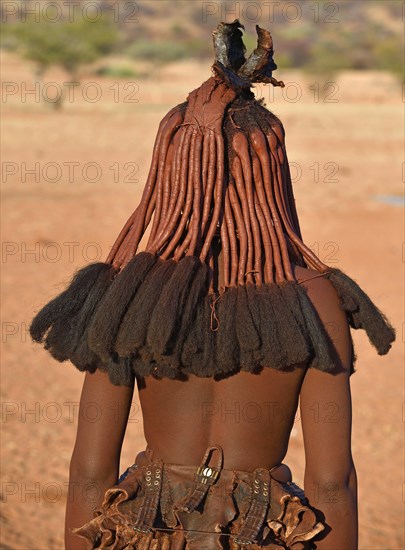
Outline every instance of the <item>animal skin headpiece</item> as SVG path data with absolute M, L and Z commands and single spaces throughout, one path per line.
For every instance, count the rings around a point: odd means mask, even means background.
M 227 376 L 240 370 L 255 372 L 266 366 L 285 371 L 301 363 L 325 371 L 336 372 L 338 361 L 336 351 L 304 288 L 295 278 L 293 264 L 314 269 L 333 283 L 352 328 L 365 330 L 379 354 L 386 354 L 395 338 L 395 331 L 384 315 L 354 281 L 339 269 L 324 264 L 303 242 L 294 199 L 282 122 L 253 95 L 252 84 L 261 82 L 285 86 L 271 75 L 277 67 L 273 60 L 273 42 L 269 32 L 256 26 L 259 44 L 247 60 L 238 20 L 230 24 L 221 23 L 213 34 L 215 54 L 212 76 L 161 120 L 154 146 L 151 165 L 140 203 L 123 228 L 105 262 L 92 264 L 78 271 L 67 289 L 44 307 L 34 319 L 30 329 L 32 338 L 42 343 L 58 361 L 70 360 L 82 371 L 105 370 L 114 384 L 132 384 L 134 375 L 179 378 L 187 378 L 187 372 L 206 377 Z M 140 252 L 139 245 L 145 235 L 146 244 Z

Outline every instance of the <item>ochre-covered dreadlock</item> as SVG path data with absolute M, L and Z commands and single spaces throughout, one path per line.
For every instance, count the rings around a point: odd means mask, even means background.
M 140 203 L 121 231 L 105 263 L 92 264 L 79 271 L 68 288 L 40 311 L 31 324 L 31 336 L 60 361 L 69 359 L 81 370 L 106 370 L 114 384 L 131 384 L 135 374 L 177 378 L 193 373 L 199 376 L 225 376 L 241 370 L 254 371 L 265 366 L 285 370 L 305 361 L 311 367 L 326 371 L 336 370 L 337 356 L 331 341 L 303 287 L 295 280 L 292 263 L 317 270 L 333 283 L 352 328 L 363 328 L 379 354 L 387 354 L 395 337 L 395 331 L 384 315 L 354 281 L 340 270 L 324 264 L 303 242 L 296 210 L 284 138 L 284 129 L 279 119 L 254 98 L 251 87 L 254 82 L 266 82 L 278 86 L 285 86 L 273 78 L 273 43 L 269 32 L 256 26 L 259 46 L 246 61 L 240 22 L 221 24 L 213 34 L 216 57 L 211 78 L 189 94 L 187 101 L 173 108 L 161 121 L 155 142 L 150 170 Z M 140 242 L 149 226 L 151 230 L 143 252 L 138 251 Z M 222 251 L 219 267 L 216 243 Z M 219 286 L 218 269 L 224 278 Z

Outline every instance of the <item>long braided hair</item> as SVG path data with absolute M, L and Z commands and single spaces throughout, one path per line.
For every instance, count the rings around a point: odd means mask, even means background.
M 85 267 L 78 272 L 67 289 L 43 308 L 34 319 L 30 328 L 32 339 L 42 343 L 58 361 L 70 360 L 81 370 L 105 370 L 114 384 L 132 384 L 135 374 L 187 379 L 187 374 L 221 377 L 243 370 L 255 372 L 265 367 L 287 370 L 303 363 L 320 370 L 334 372 L 338 369 L 338 358 L 330 337 L 321 322 L 304 288 L 295 278 L 293 264 L 313 268 L 328 278 L 335 287 L 352 328 L 363 328 L 380 355 L 387 353 L 395 336 L 395 331 L 384 315 L 354 281 L 340 270 L 324 264 L 303 242 L 293 193 L 282 122 L 254 97 L 251 87 L 256 81 L 285 86 L 271 75 L 276 68 L 271 33 L 257 26 L 258 45 L 246 60 L 240 22 L 236 20 L 232 24 L 221 23 L 213 34 L 215 54 L 212 77 L 188 95 L 187 100 L 170 110 L 160 123 L 154 146 L 151 165 L 140 203 L 119 234 L 106 261 Z M 146 236 L 146 247 L 139 252 L 140 242 Z

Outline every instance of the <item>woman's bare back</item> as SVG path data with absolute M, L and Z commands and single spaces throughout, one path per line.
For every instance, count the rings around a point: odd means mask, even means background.
M 281 462 L 285 456 L 298 405 L 300 391 L 307 369 L 305 365 L 297 365 L 293 371 L 283 372 L 265 367 L 257 374 L 242 371 L 232 376 L 218 380 L 190 375 L 187 381 L 164 379 L 160 380 L 150 377 L 138 379 L 139 396 L 143 415 L 145 437 L 149 446 L 165 461 L 181 464 L 198 464 L 208 444 L 219 443 L 224 449 L 224 467 L 248 470 L 260 466 L 268 469 Z M 346 367 L 351 363 L 351 353 L 349 331 L 346 318 L 339 308 L 337 296 L 330 282 L 316 271 L 295 266 L 296 277 L 305 287 L 326 328 L 336 342 L 338 352 Z

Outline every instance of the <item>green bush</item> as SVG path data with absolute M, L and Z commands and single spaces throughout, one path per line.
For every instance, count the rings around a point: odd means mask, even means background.
M 34 61 L 38 67 L 38 71 L 42 73 L 52 65 L 59 65 L 76 78 L 76 74 L 80 66 L 93 62 L 100 57 L 112 51 L 118 39 L 118 29 L 110 20 L 104 18 L 93 22 L 83 19 L 72 22 L 65 21 L 56 24 L 45 21 L 36 21 L 31 19 L 12 25 L 8 34 L 14 37 L 19 51 L 28 59 Z
M 178 60 L 187 57 L 187 52 L 183 44 L 170 41 L 159 41 L 139 40 L 130 46 L 126 51 L 127 54 L 134 58 L 142 59 L 146 61 L 166 63 Z
M 119 66 L 103 66 L 98 68 L 95 72 L 97 75 L 115 78 L 136 78 L 140 75 L 130 67 L 126 66 L 122 66 L 118 65 Z
M 391 71 L 396 74 L 404 78 L 404 54 L 402 42 L 391 38 L 377 43 L 374 50 L 375 58 L 375 65 L 378 69 Z
M 131 57 L 157 63 L 162 64 L 190 58 L 202 57 L 206 57 L 209 53 L 212 57 L 212 48 L 211 43 L 207 49 L 207 43 L 199 39 L 193 39 L 178 41 L 167 40 L 163 41 L 151 41 L 142 39 L 135 42 L 127 48 L 125 53 Z

